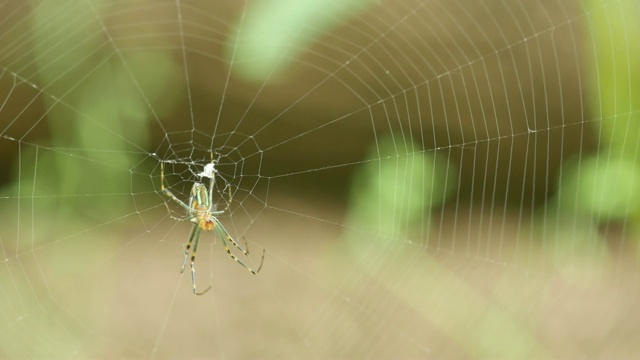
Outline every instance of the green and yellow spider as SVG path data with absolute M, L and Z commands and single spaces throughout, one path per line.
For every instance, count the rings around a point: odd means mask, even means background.
M 261 269 L 264 261 L 265 251 L 263 248 L 262 258 L 258 270 L 253 270 L 229 250 L 227 239 L 246 256 L 250 255 L 248 245 L 245 238 L 245 244 L 246 250 L 237 243 L 229 234 L 217 217 L 226 211 L 232 199 L 230 198 L 225 209 L 221 210 L 215 209 L 213 198 L 213 192 L 215 185 L 215 175 L 217 171 L 215 168 L 215 162 L 212 157 L 212 161 L 204 167 L 204 171 L 197 175 L 201 177 L 208 177 L 210 180 L 209 188 L 199 182 L 194 182 L 192 187 L 188 205 L 178 198 L 168 189 L 164 186 L 164 162 L 161 162 L 161 189 L 164 194 L 178 204 L 187 211 L 187 216 L 182 218 L 175 217 L 171 215 L 172 218 L 179 221 L 190 221 L 194 224 L 189 237 L 184 254 L 184 258 L 180 273 L 184 272 L 189 254 L 191 254 L 191 266 L 193 293 L 197 295 L 202 295 L 211 289 L 211 286 L 199 293 L 196 288 L 195 259 L 201 233 L 202 230 L 207 231 L 215 230 L 222 241 L 226 251 L 231 258 L 250 272 L 256 276 Z M 169 207 L 165 201 L 167 208 L 171 214 Z

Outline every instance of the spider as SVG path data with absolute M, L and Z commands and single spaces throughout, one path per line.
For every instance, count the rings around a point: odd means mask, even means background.
M 232 199 L 230 190 L 230 198 L 224 210 L 216 210 L 213 200 L 213 192 L 215 184 L 215 175 L 217 171 L 215 168 L 215 162 L 212 154 L 212 161 L 204 167 L 204 171 L 198 174 L 199 177 L 206 177 L 210 178 L 209 189 L 203 183 L 195 182 L 192 187 L 188 205 L 177 197 L 168 189 L 164 186 L 164 162 L 161 162 L 161 189 L 163 193 L 187 211 L 187 216 L 182 218 L 170 216 L 177 221 L 191 221 L 194 225 L 188 239 L 184 254 L 184 259 L 181 268 L 180 273 L 184 272 L 189 254 L 191 255 L 190 263 L 192 278 L 193 293 L 196 295 L 203 295 L 212 288 L 210 286 L 200 293 L 196 290 L 195 258 L 202 230 L 207 231 L 215 230 L 222 241 L 226 251 L 231 258 L 251 273 L 257 275 L 261 269 L 264 261 L 265 253 L 264 249 L 259 267 L 255 270 L 248 266 L 234 254 L 230 250 L 227 243 L 229 241 L 246 256 L 250 255 L 247 242 L 244 238 L 246 250 L 237 243 L 229 234 L 217 217 L 222 214 L 227 210 Z M 165 205 L 170 212 L 169 207 L 165 201 Z

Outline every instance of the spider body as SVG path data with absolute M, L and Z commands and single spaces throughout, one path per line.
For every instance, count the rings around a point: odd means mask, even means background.
M 190 203 L 192 211 L 190 211 L 191 218 L 190 221 L 196 224 L 203 230 L 208 231 L 214 230 L 215 226 L 214 214 L 220 214 L 223 212 L 215 212 L 211 211 L 212 207 L 211 200 L 208 196 L 208 189 L 201 183 L 195 182 L 191 191 Z
M 177 197 L 168 189 L 164 186 L 164 162 L 161 162 L 161 191 L 168 197 L 186 210 L 188 216 L 181 218 L 170 216 L 174 219 L 180 221 L 190 221 L 194 224 L 185 249 L 183 263 L 181 269 L 181 274 L 185 269 L 187 260 L 190 254 L 190 262 L 192 277 L 193 294 L 202 295 L 212 288 L 210 286 L 202 292 L 198 292 L 196 288 L 195 265 L 196 254 L 201 232 L 215 230 L 223 243 L 225 250 L 231 258 L 250 272 L 255 275 L 261 270 L 263 264 L 265 252 L 264 249 L 260 265 L 257 270 L 254 270 L 232 253 L 228 246 L 227 241 L 231 243 L 246 256 L 249 254 L 248 245 L 245 239 L 245 244 L 246 250 L 237 243 L 230 235 L 216 216 L 224 213 L 231 202 L 231 196 L 227 203 L 227 207 L 223 210 L 216 210 L 213 200 L 213 192 L 215 185 L 215 175 L 217 171 L 215 168 L 215 162 L 212 157 L 212 162 L 206 165 L 203 172 L 197 176 L 210 178 L 209 188 L 199 182 L 194 182 L 189 199 L 188 205 Z M 172 213 L 165 201 L 165 204 L 170 214 Z
M 212 217 L 208 214 L 203 214 L 201 215 L 199 214 L 196 222 L 200 228 L 206 231 L 210 231 L 214 229 L 215 225 L 215 222 L 210 218 Z

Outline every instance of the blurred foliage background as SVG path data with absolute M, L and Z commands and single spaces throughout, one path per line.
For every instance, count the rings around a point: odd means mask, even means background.
M 224 1 L 10 1 L 0 6 L 0 163 L 1 246 L 5 263 L 0 272 L 0 339 L 0 358 L 108 357 L 260 357 L 277 356 L 514 358 L 569 357 L 629 357 L 636 353 L 638 261 L 640 76 L 635 69 L 640 62 L 640 8 L 631 0 L 477 2 L 461 1 Z M 212 150 L 220 160 L 222 175 L 234 185 L 234 208 L 221 219 L 238 237 L 246 234 L 253 249 L 266 248 L 265 273 L 248 280 L 216 244 L 201 250 L 201 279 L 214 282 L 213 303 L 192 297 L 177 268 L 190 227 L 169 219 L 159 187 L 159 162 L 167 160 L 171 188 L 186 201 L 197 171 L 208 161 Z

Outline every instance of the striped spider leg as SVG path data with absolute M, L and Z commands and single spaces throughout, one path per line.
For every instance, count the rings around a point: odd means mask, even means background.
M 201 232 L 215 230 L 222 241 L 226 251 L 231 258 L 250 272 L 256 276 L 261 269 L 263 264 L 265 253 L 264 249 L 259 267 L 255 270 L 248 266 L 229 250 L 227 240 L 231 243 L 246 256 L 250 255 L 248 245 L 245 238 L 245 248 L 241 247 L 229 234 L 217 217 L 225 212 L 231 202 L 231 191 L 229 191 L 230 198 L 224 210 L 216 210 L 213 200 L 213 192 L 215 185 L 215 175 L 217 171 L 215 168 L 215 162 L 212 158 L 212 162 L 206 165 L 203 172 L 197 175 L 201 177 L 207 177 L 210 179 L 209 188 L 199 182 L 194 182 L 189 199 L 188 205 L 178 198 L 168 189 L 164 186 L 164 162 L 161 162 L 161 189 L 164 194 L 187 211 L 187 216 L 180 218 L 171 215 L 172 218 L 179 221 L 191 221 L 194 225 L 188 239 L 184 254 L 184 257 L 180 273 L 183 273 L 186 267 L 187 260 L 191 254 L 190 262 L 192 278 L 193 293 L 197 295 L 203 295 L 212 288 L 210 286 L 200 293 L 196 288 L 195 260 Z M 168 204 L 164 202 L 170 214 L 171 214 Z

